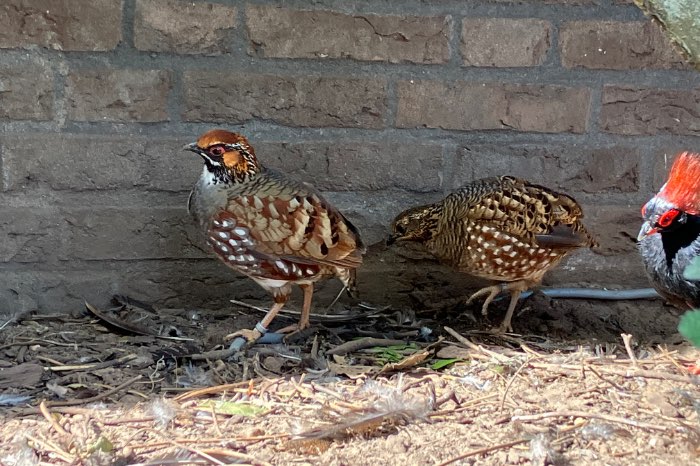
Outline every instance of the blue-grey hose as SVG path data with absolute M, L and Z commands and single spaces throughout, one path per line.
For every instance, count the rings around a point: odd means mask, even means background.
M 660 297 L 656 291 L 652 288 L 648 288 L 621 290 L 593 289 L 584 288 L 544 288 L 539 290 L 547 296 L 554 298 L 612 300 L 629 300 L 652 299 L 659 299 Z M 528 298 L 533 292 L 530 291 L 521 293 L 520 299 Z

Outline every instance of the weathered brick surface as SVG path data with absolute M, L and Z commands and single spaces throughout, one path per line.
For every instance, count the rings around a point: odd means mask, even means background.
M 381 79 L 371 79 L 291 77 L 229 73 L 209 73 L 203 74 L 199 71 L 187 71 L 184 77 L 184 101 L 185 111 L 183 117 L 186 121 L 209 121 L 233 123 L 244 122 L 255 118 L 271 120 L 278 123 L 291 126 L 325 126 L 379 128 L 383 127 L 387 107 L 386 94 L 386 82 Z
M 82 314 L 85 308 L 85 301 L 101 307 L 109 305 L 112 294 L 120 292 L 118 284 L 123 278 L 119 272 L 106 272 L 103 267 L 100 271 L 73 270 L 69 271 L 48 268 L 48 270 L 16 271 L 3 271 L 3 285 L 0 289 L 0 317 L 8 318 L 12 313 L 31 310 L 59 311 L 78 315 Z
M 682 59 L 657 25 L 648 21 L 627 22 L 605 21 L 574 21 L 563 24 L 559 38 L 562 64 L 567 67 L 577 67 L 607 69 L 618 69 L 680 68 L 685 66 Z
M 638 192 L 640 185 L 639 164 L 641 160 L 639 151 L 632 147 L 592 148 L 557 146 L 510 145 L 469 145 L 458 149 L 454 172 L 453 187 L 456 188 L 470 181 L 478 178 L 508 174 L 526 179 L 568 193 L 607 193 L 616 192 L 629 193 Z
M 635 88 L 630 86 L 617 86 L 609 85 L 604 87 L 602 98 L 602 107 L 600 117 L 600 127 L 607 132 L 628 135 L 653 135 L 661 133 L 666 133 L 684 135 L 700 135 L 700 88 L 691 90 Z
M 85 209 L 66 211 L 64 215 L 68 231 L 64 259 L 103 260 L 151 259 L 204 257 L 208 255 L 198 249 L 199 242 L 198 233 L 184 206 L 179 208 L 156 207 L 148 209 L 130 208 L 113 208 Z
M 385 16 L 362 14 L 349 15 L 327 11 L 300 11 L 277 7 L 259 6 L 248 6 L 246 13 L 248 30 L 252 44 L 250 52 L 264 57 L 287 58 L 348 58 L 360 60 L 375 61 L 427 63 L 446 63 L 449 58 L 449 38 L 451 21 L 449 17 Z
M 47 187 L 56 190 L 66 190 L 79 191 L 83 190 L 129 188 L 143 186 L 148 182 L 146 171 L 147 159 L 141 156 L 142 142 L 125 137 L 93 138 L 95 137 L 58 134 L 7 135 L 1 138 L 4 189 L 12 191 L 31 189 L 37 186 Z
M 167 120 L 167 100 L 171 85 L 169 72 L 161 70 L 129 70 L 92 69 L 88 70 L 72 70 L 68 76 L 66 93 L 67 97 L 68 116 L 71 120 L 82 121 L 125 121 L 154 122 Z
M 557 86 L 459 82 L 416 81 L 412 82 L 402 81 L 398 86 L 397 127 L 421 127 L 466 130 L 491 129 L 508 129 L 537 132 L 566 132 L 581 133 L 586 130 L 590 101 L 589 89 Z
M 550 47 L 550 35 L 551 25 L 548 21 L 537 19 L 481 18 L 465 18 L 462 22 L 462 27 L 460 49 L 464 65 L 469 66 L 492 67 L 525 67 L 538 65 L 543 62 Z
M 30 209 L 17 207 L 1 207 L 0 212 L 0 229 L 3 233 L 0 237 L 0 263 L 15 262 L 19 263 L 32 262 L 42 262 L 56 257 L 56 251 L 61 245 L 62 238 L 59 231 L 61 217 L 57 209 L 34 207 Z
M 637 253 L 636 239 L 641 223 L 640 206 L 631 204 L 625 206 L 584 203 L 585 222 L 590 228 L 601 246 L 595 250 L 597 254 L 606 255 L 614 255 L 620 253 Z
M 333 191 L 377 191 L 393 188 L 399 188 L 419 192 L 434 191 L 440 189 L 440 174 L 442 167 L 442 153 L 440 145 L 412 144 L 369 143 L 361 141 L 341 141 L 315 143 L 270 143 L 256 144 L 258 157 L 263 163 L 303 180 L 311 183 L 319 189 Z M 401 157 L 402 162 L 397 164 L 397 157 Z
M 50 120 L 53 115 L 53 100 L 54 96 L 53 87 L 53 74 L 50 69 L 38 65 L 29 64 L 13 67 L 0 67 L 0 118 L 18 120 Z
M 134 44 L 137 49 L 146 51 L 216 55 L 232 51 L 234 46 L 232 32 L 236 25 L 237 9 L 232 7 L 215 3 L 196 3 L 177 0 L 137 0 L 135 9 L 134 30 Z
M 183 134 L 183 138 L 146 138 L 138 148 L 140 157 L 145 163 L 143 169 L 146 174 L 146 185 L 148 189 L 178 192 L 183 191 L 189 191 L 201 173 L 203 165 L 201 157 L 190 151 L 183 150 L 183 144 L 195 141 L 199 134 Z
M 657 193 L 666 181 L 672 165 L 679 153 L 687 151 L 700 152 L 700 147 L 692 145 L 680 141 L 666 146 L 655 151 L 653 155 L 653 177 L 650 189 L 647 196 L 650 198 Z
M 121 34 L 122 2 L 111 0 L 7 0 L 0 5 L 0 48 L 29 48 L 37 46 L 69 51 L 102 51 L 114 49 L 122 39 Z

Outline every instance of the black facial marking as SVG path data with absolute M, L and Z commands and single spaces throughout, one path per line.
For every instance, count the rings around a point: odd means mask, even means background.
M 683 214 L 674 221 L 672 225 L 660 231 L 662 242 L 666 257 L 667 265 L 670 269 L 674 259 L 679 250 L 688 246 L 700 236 L 700 216 Z

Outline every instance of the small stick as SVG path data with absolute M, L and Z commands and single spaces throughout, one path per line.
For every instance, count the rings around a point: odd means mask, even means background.
M 51 425 L 56 432 L 61 436 L 69 437 L 70 435 L 56 420 L 49 411 L 46 405 L 46 401 L 43 399 L 39 405 L 39 409 L 41 413 Z
M 631 334 L 622 333 L 621 335 L 625 348 L 630 359 L 632 361 L 633 367 L 637 368 L 637 359 L 631 347 L 631 341 L 633 337 Z
M 457 340 L 468 348 L 479 352 L 486 355 L 494 358 L 501 362 L 506 362 L 510 358 L 489 350 L 483 347 L 472 342 L 451 328 L 446 326 L 445 325 L 444 329 Z
M 623 387 L 615 382 L 604 377 L 596 370 L 592 366 L 588 365 L 584 367 L 589 370 L 601 380 L 609 384 L 615 388 L 621 391 L 625 391 L 624 387 Z
M 205 395 L 227 391 L 232 389 L 244 387 L 248 386 L 250 382 L 253 382 L 253 380 L 249 381 L 244 381 L 231 384 L 228 384 L 192 390 L 174 397 L 172 401 L 182 402 L 192 398 L 198 397 L 202 395 Z
M 445 466 L 469 457 L 478 455 L 488 453 L 502 449 L 509 448 L 516 445 L 528 442 L 528 439 L 520 439 L 518 440 L 512 441 L 488 447 L 485 447 L 470 451 L 459 456 L 439 464 L 436 466 Z
M 665 432 L 670 429 L 663 426 L 631 420 L 625 418 L 598 413 L 592 413 L 580 411 L 559 411 L 557 412 L 548 412 L 529 415 L 518 415 L 510 417 L 511 422 L 524 421 L 535 421 L 547 418 L 566 417 L 577 417 L 591 419 L 598 419 L 610 422 L 622 424 L 640 428 Z
M 47 440 L 41 440 L 37 438 L 25 433 L 24 436 L 26 439 L 31 441 L 35 443 L 45 449 L 52 452 L 58 456 L 64 461 L 70 464 L 75 464 L 76 459 L 71 455 L 56 445 L 51 442 Z
M 217 434 L 221 437 L 223 437 L 223 435 L 220 429 L 218 421 L 214 403 L 212 403 L 211 406 L 211 412 L 214 428 Z
M 402 345 L 407 344 L 405 340 L 384 339 L 380 338 L 366 337 L 346 342 L 326 352 L 327 355 L 344 355 L 348 353 L 366 348 L 378 346 L 385 346 Z
M 138 375 L 133 378 L 112 389 L 92 397 L 81 399 L 63 401 L 49 402 L 45 404 L 49 407 L 68 406 L 72 406 L 90 403 L 103 400 L 113 394 L 118 392 L 131 385 L 142 378 L 142 375 Z
M 506 386 L 500 401 L 499 412 L 503 410 L 508 392 L 515 380 L 519 374 L 529 363 L 529 359 L 524 361 L 516 371 L 511 377 Z

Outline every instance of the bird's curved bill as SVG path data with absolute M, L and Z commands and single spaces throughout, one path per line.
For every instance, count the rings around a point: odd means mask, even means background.
M 198 147 L 196 142 L 192 142 L 194 143 L 185 144 L 182 148 L 182 150 L 195 152 L 196 153 L 200 153 L 200 151 Z
M 653 227 L 651 223 L 647 221 L 645 221 L 642 225 L 639 232 L 637 239 L 637 241 L 640 241 L 646 237 L 650 235 L 654 234 L 658 232 L 658 229 Z

